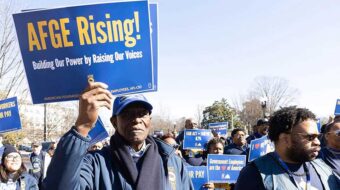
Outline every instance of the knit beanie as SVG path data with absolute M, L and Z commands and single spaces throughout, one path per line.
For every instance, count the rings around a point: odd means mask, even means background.
M 10 145 L 4 145 L 4 151 L 2 157 L 2 164 L 4 160 L 4 159 L 7 155 L 11 153 L 16 152 L 20 154 L 16 149 L 14 146 Z

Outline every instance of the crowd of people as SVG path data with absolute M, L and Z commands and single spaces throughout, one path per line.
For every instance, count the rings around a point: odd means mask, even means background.
M 207 143 L 205 151 L 183 149 L 184 130 L 176 136 L 169 133 L 157 138 L 152 137 L 149 133 L 152 128 L 151 117 L 153 106 L 143 95 L 120 96 L 114 99 L 104 83 L 97 82 L 91 82 L 79 98 L 79 114 L 75 124 L 59 141 L 57 146 L 52 144 L 47 152 L 41 151 L 41 144 L 37 143 L 32 144 L 33 151 L 30 157 L 32 168 L 28 173 L 23 163 L 21 155 L 13 146 L 4 145 L 0 168 L 0 189 L 99 189 L 132 189 L 143 190 L 178 189 L 189 190 L 194 188 L 186 169 L 187 166 L 207 166 L 207 154 L 215 154 L 248 155 L 250 141 L 267 135 L 274 144 L 275 150 L 248 163 L 240 172 L 237 182 L 233 184 L 229 184 L 228 188 L 239 190 L 258 189 L 326 189 L 340 189 L 340 118 L 336 117 L 333 121 L 323 126 L 320 134 L 317 127 L 315 115 L 306 108 L 288 107 L 282 108 L 274 113 L 268 120 L 260 119 L 254 127 L 254 132 L 247 137 L 246 130 L 239 128 L 233 129 L 229 138 L 220 136 L 214 133 L 212 139 Z M 88 134 L 98 119 L 98 110 L 103 107 L 112 110 L 111 122 L 115 129 L 109 143 L 98 142 L 92 145 Z M 190 118 L 185 121 L 185 129 L 197 129 L 197 123 Z M 201 187 L 207 189 L 218 189 L 218 184 L 207 182 Z

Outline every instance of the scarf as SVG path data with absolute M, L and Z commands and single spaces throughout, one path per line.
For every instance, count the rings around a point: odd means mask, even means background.
M 158 149 L 156 142 L 152 138 L 148 136 L 146 140 L 145 140 L 147 144 L 151 145 L 140 159 L 139 161 L 141 166 L 139 172 L 135 162 L 131 156 L 129 150 L 128 145 L 124 139 L 116 132 L 111 138 L 110 142 L 114 165 L 116 166 L 128 183 L 132 185 L 133 189 L 140 190 L 146 190 L 144 189 L 153 190 L 159 190 L 164 188 L 162 176 L 162 165 L 161 158 L 159 154 Z

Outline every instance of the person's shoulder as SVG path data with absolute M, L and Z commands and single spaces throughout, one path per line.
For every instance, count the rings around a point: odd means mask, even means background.
M 255 189 L 264 189 L 262 178 L 254 162 L 250 162 L 252 163 L 247 164 L 240 172 L 236 185 L 235 190 Z
M 165 155 L 170 156 L 170 155 L 175 153 L 175 149 L 172 146 L 157 138 L 154 138 L 152 137 L 155 141 L 157 145 L 158 149 L 160 153 Z
M 30 174 L 26 172 L 25 172 L 23 173 L 22 173 L 20 177 L 22 181 L 23 179 L 27 184 L 27 182 L 31 184 L 37 184 L 37 181 L 35 177 L 34 177 Z

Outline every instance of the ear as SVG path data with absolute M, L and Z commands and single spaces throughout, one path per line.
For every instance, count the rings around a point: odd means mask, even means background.
M 283 144 L 284 144 L 289 147 L 290 147 L 291 143 L 291 135 L 286 133 L 281 133 L 279 136 L 279 141 Z
M 117 117 L 116 116 L 112 116 L 110 119 L 111 123 L 116 130 L 117 127 Z

